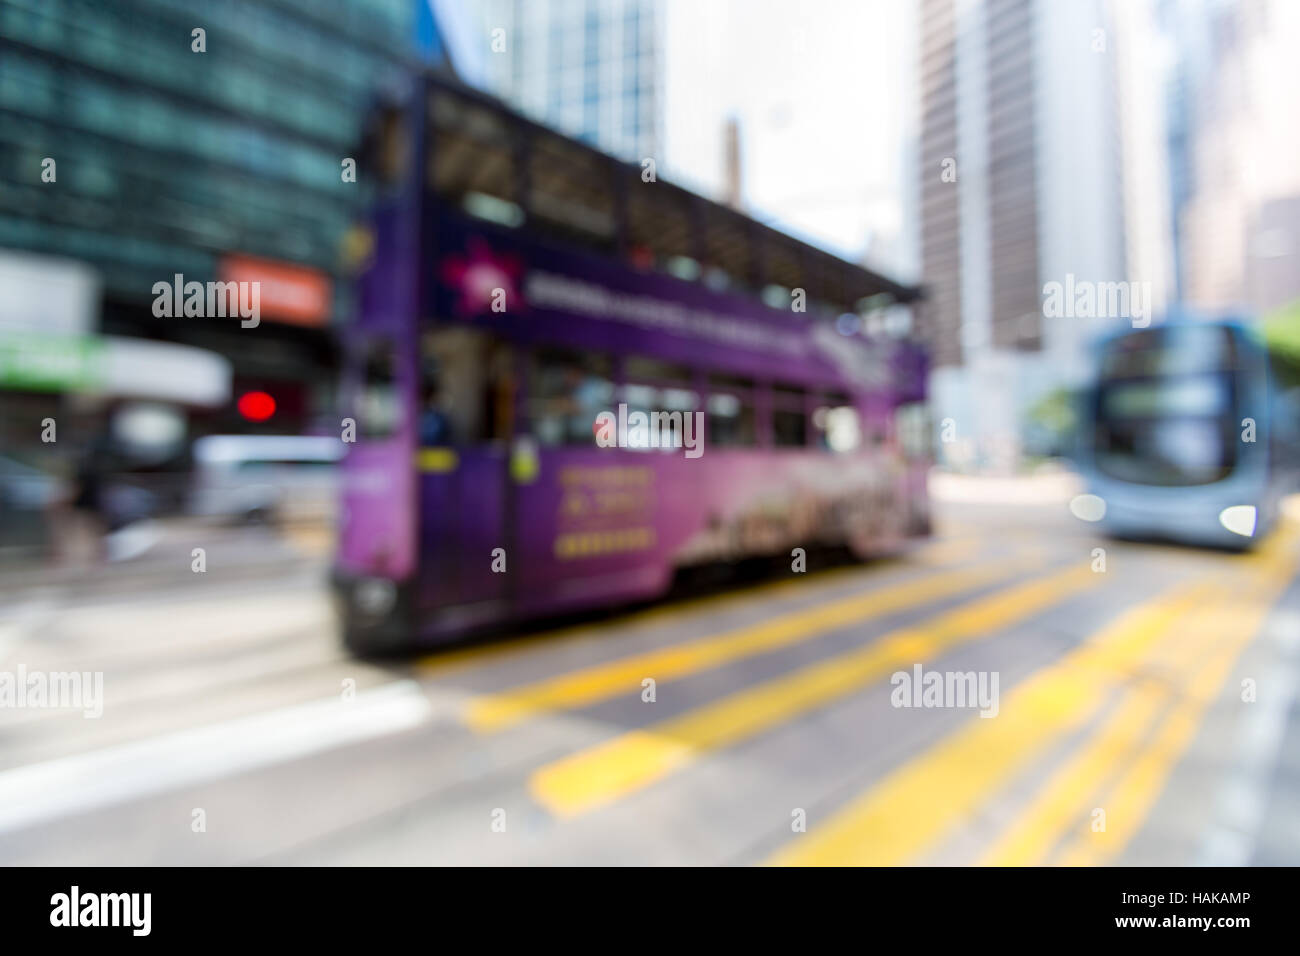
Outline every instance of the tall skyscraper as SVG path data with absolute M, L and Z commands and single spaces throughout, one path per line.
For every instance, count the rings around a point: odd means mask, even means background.
M 1199 93 L 1206 81 L 1211 49 L 1211 20 L 1207 12 L 1207 0 L 1159 0 L 1157 10 L 1163 45 L 1169 52 L 1163 81 L 1166 117 L 1170 215 L 1169 228 L 1173 246 L 1174 267 L 1171 298 L 1180 301 L 1185 299 L 1188 279 L 1183 244 L 1185 233 L 1184 222 L 1194 187 L 1193 151 Z
M 1295 80 L 1296 43 L 1300 41 L 1300 7 L 1288 0 L 1240 0 L 1232 5 L 1212 5 L 1200 13 L 1209 18 L 1212 41 L 1206 62 L 1200 64 L 1204 80 L 1193 91 L 1195 99 L 1189 133 L 1191 185 L 1181 225 L 1188 301 L 1206 310 L 1271 310 L 1300 297 L 1300 227 L 1294 213 L 1300 206 L 1300 123 L 1296 123 Z
M 1144 24 L 1131 16 L 1117 17 L 1106 0 L 1061 4 L 1043 0 L 922 0 L 920 31 L 920 236 L 923 279 L 932 293 L 926 310 L 935 366 L 932 387 L 936 418 L 952 420 L 957 441 L 942 449 L 952 463 L 1010 468 L 1035 443 L 1026 421 L 1030 408 L 1054 389 L 1077 382 L 1087 373 L 1087 339 L 1108 322 L 1127 318 L 1068 308 L 1068 319 L 1045 307 L 1045 291 L 1052 282 L 1072 291 L 1078 281 L 1105 289 L 1116 283 L 1150 282 L 1151 309 L 1162 307 L 1168 271 L 1165 184 L 1159 173 L 1163 144 L 1158 82 L 1139 74 L 1130 49 Z M 1141 226 L 1143 217 L 1158 217 L 1155 230 Z M 1145 88 L 1141 104 L 1131 102 Z
M 660 52 L 661 11 L 655 0 L 487 0 L 479 6 L 485 44 L 492 53 L 485 58 L 484 79 L 490 90 L 538 120 L 632 162 L 659 155 L 662 133 L 661 97 L 662 67 Z

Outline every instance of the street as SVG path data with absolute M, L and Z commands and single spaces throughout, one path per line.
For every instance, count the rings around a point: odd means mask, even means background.
M 1048 479 L 938 481 L 935 536 L 896 558 L 784 574 L 398 661 L 360 662 L 343 653 L 331 628 L 328 535 L 241 527 L 163 534 L 146 555 L 99 582 L 15 572 L 0 597 L 0 668 L 103 673 L 103 716 L 71 710 L 0 708 L 0 864 L 179 864 L 583 864 L 1294 865 L 1300 862 L 1300 613 L 1296 515 L 1252 555 L 1107 540 L 1070 515 L 1068 481 Z M 191 570 L 191 548 L 206 548 L 207 571 Z

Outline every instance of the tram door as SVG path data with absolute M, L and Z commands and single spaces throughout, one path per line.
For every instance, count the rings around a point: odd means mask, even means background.
M 419 396 L 416 465 L 419 476 L 421 577 L 420 602 L 425 610 L 438 608 L 472 623 L 477 616 L 491 617 L 497 613 L 507 593 L 509 550 L 507 468 L 516 383 L 512 348 L 481 330 L 445 325 L 424 332 L 420 344 L 421 374 Z

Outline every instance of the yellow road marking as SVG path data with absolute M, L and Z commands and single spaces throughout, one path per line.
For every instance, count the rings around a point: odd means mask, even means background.
M 1060 833 L 1080 819 L 1092 803 L 1093 787 L 1112 773 L 1122 760 L 1137 749 L 1142 737 L 1156 720 L 1168 700 L 1168 692 L 1157 682 L 1145 681 L 1127 692 L 1102 731 L 1077 755 L 1057 772 L 1029 809 L 998 841 L 980 865 L 1017 866 L 1037 865 L 1051 851 Z
M 469 702 L 463 720 L 476 731 L 487 732 L 503 730 L 541 711 L 581 708 L 624 693 L 639 693 L 641 681 L 649 676 L 660 682 L 678 678 L 805 641 L 834 629 L 1003 580 L 1028 566 L 1023 560 L 994 567 L 928 575 L 895 586 L 784 614 L 765 622 L 604 663 Z
M 1214 629 L 1202 626 L 1205 619 L 1204 605 L 1198 604 L 1160 643 L 1139 670 L 1144 676 L 1125 692 L 1105 722 L 1054 774 L 985 855 L 980 865 L 1021 866 L 1041 864 L 1067 829 L 1085 818 L 1089 809 L 1098 805 L 1095 796 L 1098 787 L 1116 775 L 1124 762 L 1140 749 L 1147 734 L 1171 699 L 1171 689 L 1184 679 L 1190 661 L 1193 665 L 1212 649 L 1216 636 Z M 1199 593 L 1203 600 L 1215 600 L 1228 592 L 1212 586 Z
M 1042 670 L 1015 691 L 995 719 L 976 718 L 922 755 L 899 768 L 820 826 L 792 842 L 768 862 L 781 865 L 897 865 L 915 858 L 959 822 L 970 817 L 985 797 L 1055 739 L 1080 725 L 1104 703 L 1110 685 L 1119 679 L 1125 663 L 1139 656 L 1200 601 L 1198 587 L 1182 586 L 1128 612 L 1064 658 Z
M 1122 851 L 1148 816 L 1178 761 L 1191 745 L 1207 711 L 1214 702 L 1237 659 L 1264 622 L 1273 605 L 1289 585 L 1297 567 L 1291 547 L 1292 535 L 1279 533 L 1280 547 L 1259 556 L 1264 569 L 1248 594 L 1229 599 L 1199 623 L 1200 628 L 1223 639 L 1206 658 L 1144 752 L 1138 755 L 1107 796 L 1097 802 L 1107 811 L 1105 831 L 1082 831 L 1062 851 L 1059 863 L 1075 866 L 1104 864 Z
M 718 594 L 683 599 L 620 615 L 616 626 L 624 629 L 680 620 L 703 613 L 743 604 L 793 590 L 833 585 L 838 581 L 856 576 L 871 579 L 883 568 L 857 565 L 814 572 L 799 579 L 786 579 L 767 581 Z M 613 626 L 607 621 L 594 624 L 581 624 L 541 631 L 497 642 L 481 644 L 448 651 L 441 651 L 421 657 L 417 664 L 422 673 L 440 675 L 509 655 L 530 647 L 543 647 L 552 652 L 558 643 L 592 637 L 607 631 Z
M 630 732 L 540 768 L 530 776 L 529 789 L 536 800 L 557 816 L 567 817 L 591 810 L 645 787 L 707 753 L 748 738 L 848 694 L 888 674 L 891 669 L 929 659 L 945 649 L 1015 623 L 1097 583 L 1101 576 L 1078 566 L 1014 586 L 937 616 L 929 621 L 894 631 L 865 647 L 829 659 L 733 695 L 647 729 Z
M 1115 688 L 1128 679 L 1167 634 L 1166 652 L 1184 637 L 1176 628 L 1187 622 L 1208 632 L 1217 627 L 1218 615 L 1204 614 L 1205 601 L 1226 592 L 1208 576 L 1131 610 L 1060 661 L 1036 673 L 1009 698 L 996 720 L 974 720 L 920 757 L 903 766 L 815 830 L 776 854 L 771 863 L 802 865 L 888 865 L 908 862 L 931 847 L 956 824 L 970 817 L 987 797 L 1055 740 L 1085 725 L 1103 706 Z M 1128 799 L 1137 808 L 1147 799 L 1160 751 L 1142 776 L 1128 775 L 1133 784 Z M 1280 550 L 1289 555 L 1292 537 L 1277 536 L 1265 554 L 1241 560 L 1242 579 Z M 1140 813 L 1113 799 L 1129 825 L 1136 827 Z M 1128 701 L 1129 714 L 1139 717 L 1153 705 L 1150 701 Z M 1292 572 L 1291 561 L 1272 575 L 1285 584 Z M 1126 838 L 1115 826 L 1109 831 L 1112 842 Z M 1185 720 L 1169 734 L 1189 732 Z M 1105 844 L 1088 848 L 1098 853 Z M 1254 614 L 1265 613 L 1256 604 Z

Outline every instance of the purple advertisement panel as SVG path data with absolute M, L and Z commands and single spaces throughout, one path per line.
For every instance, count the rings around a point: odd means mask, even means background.
M 613 449 L 543 451 L 536 479 L 517 488 L 523 517 L 517 546 L 524 601 L 530 613 L 591 602 L 602 595 L 649 595 L 664 588 L 675 567 L 736 560 L 747 555 L 789 553 L 791 548 L 846 543 L 862 554 L 891 551 L 909 534 L 917 516 L 911 514 L 903 463 L 885 448 L 841 457 L 804 449 L 708 450 L 698 459 L 687 459 L 677 449 L 639 450 Z
M 496 331 L 523 344 L 544 343 L 601 351 L 631 352 L 763 379 L 774 379 L 815 387 L 844 387 L 895 394 L 915 391 L 918 371 L 914 349 L 896 342 L 872 342 L 837 332 L 834 324 L 805 313 L 772 309 L 748 297 L 712 290 L 702 284 L 656 273 L 641 272 L 597 255 L 559 249 L 507 229 L 465 219 L 439 206 L 430 225 L 437 250 L 426 313 L 442 321 L 461 321 Z

